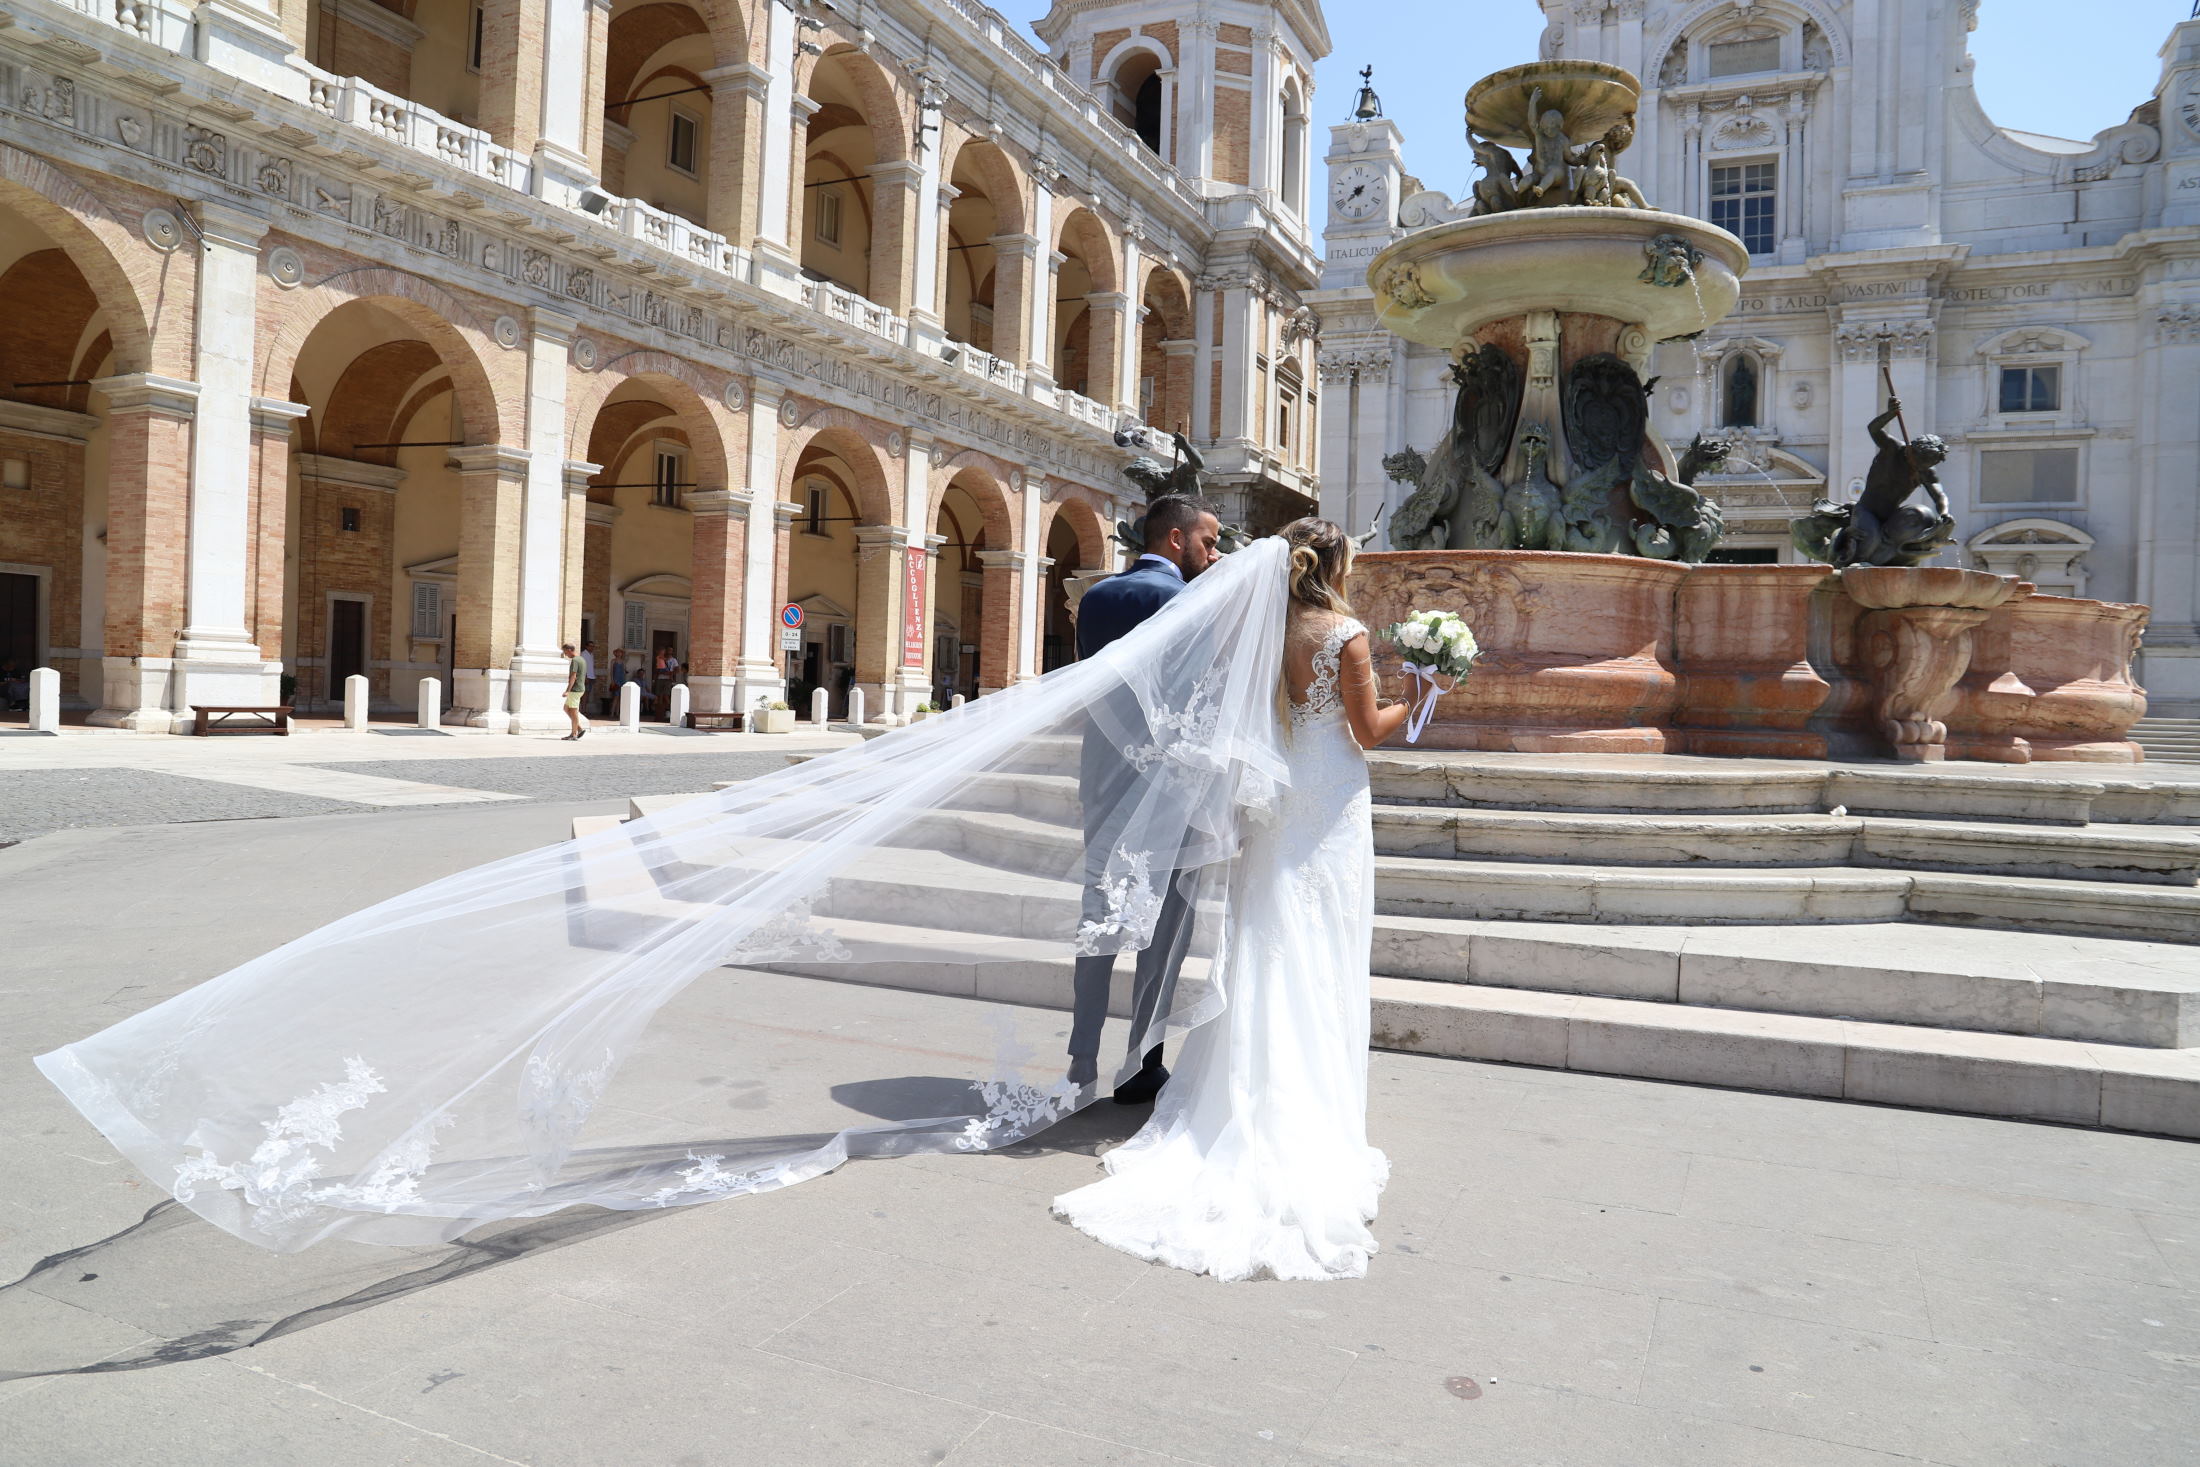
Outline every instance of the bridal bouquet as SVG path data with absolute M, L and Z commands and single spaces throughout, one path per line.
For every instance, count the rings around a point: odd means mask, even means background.
M 1405 672 L 1416 690 L 1406 732 L 1408 743 L 1416 743 L 1433 713 L 1439 695 L 1453 691 L 1471 671 L 1481 649 L 1466 622 L 1454 613 L 1439 611 L 1416 611 L 1406 620 L 1386 628 L 1381 635 L 1405 653 Z

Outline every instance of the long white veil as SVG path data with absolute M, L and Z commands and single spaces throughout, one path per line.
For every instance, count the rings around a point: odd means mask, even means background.
M 38 1057 L 40 1069 L 146 1175 L 200 1215 L 250 1242 L 287 1252 L 333 1236 L 394 1245 L 449 1240 L 484 1222 L 587 1204 L 626 1209 L 690 1204 L 794 1183 L 860 1155 L 996 1148 L 1028 1137 L 1104 1093 L 1119 1061 L 1221 1011 L 1229 981 L 1218 960 L 1241 824 L 1271 808 L 1285 777 L 1277 703 L 1289 555 L 1279 539 L 1225 557 L 1159 614 L 1097 656 L 912 727 L 631 821 L 453 875 L 323 927 L 89 1038 Z M 1151 941 L 1172 886 L 1191 914 L 1183 979 L 1138 1012 L 1128 955 L 1117 962 L 1099 1084 L 1071 1085 L 1061 1044 L 1076 955 L 1133 953 Z M 872 985 L 860 1033 L 832 1033 L 848 1057 L 821 1067 L 791 1059 L 833 1005 L 864 997 L 844 985 Z M 912 1053 L 950 1073 L 900 1085 L 877 1068 Z

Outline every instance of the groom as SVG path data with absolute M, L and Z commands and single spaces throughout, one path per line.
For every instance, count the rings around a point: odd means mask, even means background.
M 1144 523 L 1144 552 L 1131 567 L 1090 587 L 1080 600 L 1076 618 L 1079 657 L 1091 658 L 1162 609 L 1217 558 L 1221 523 L 1208 502 L 1193 495 L 1165 494 L 1149 502 Z M 1118 807 L 1136 775 L 1110 736 L 1095 726 L 1085 734 L 1080 767 L 1080 794 L 1085 810 L 1087 906 L 1095 909 L 1122 813 Z M 1131 1034 L 1133 1044 L 1156 1014 L 1165 1011 L 1191 935 L 1189 904 L 1171 872 L 1165 897 L 1149 941 L 1136 957 Z M 1099 1044 L 1106 1019 L 1114 953 L 1077 957 L 1068 1080 L 1082 1085 L 1097 1080 Z M 1118 1104 L 1150 1102 L 1168 1078 L 1158 1043 L 1145 1054 L 1143 1067 L 1114 1092 Z

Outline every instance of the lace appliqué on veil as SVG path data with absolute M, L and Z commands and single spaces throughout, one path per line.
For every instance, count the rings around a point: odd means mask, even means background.
M 724 1154 L 701 1155 L 689 1152 L 686 1159 L 695 1164 L 680 1171 L 680 1183 L 662 1188 L 648 1197 L 649 1204 L 658 1207 L 713 1200 L 762 1190 L 794 1180 L 794 1168 L 783 1162 L 743 1171 L 728 1171 L 723 1166 Z
M 1148 718 L 1156 734 L 1156 742 L 1126 747 L 1122 751 L 1126 760 L 1143 775 L 1165 759 L 1206 767 L 1213 761 L 1194 757 L 1211 747 L 1220 722 L 1221 709 L 1216 687 L 1219 670 L 1202 676 L 1181 711 L 1166 708 L 1154 710 Z M 1165 732 L 1175 736 L 1163 743 L 1161 735 Z
M 322 1160 L 312 1148 L 333 1149 L 342 1136 L 341 1116 L 368 1105 L 370 1098 L 387 1090 L 380 1076 L 359 1057 L 345 1060 L 346 1079 L 327 1082 L 282 1107 L 265 1126 L 267 1136 L 244 1162 L 226 1163 L 207 1151 L 178 1165 L 173 1193 L 179 1201 L 189 1202 L 203 1183 L 238 1192 L 254 1209 L 254 1227 L 277 1238 L 296 1229 L 324 1206 L 394 1210 L 415 1198 L 419 1179 L 428 1166 L 437 1133 L 451 1122 L 440 1115 L 410 1129 L 361 1179 L 351 1184 L 311 1185 L 320 1174 Z
M 728 953 L 724 961 L 732 966 L 800 960 L 823 962 L 850 962 L 851 954 L 834 933 L 820 926 L 812 912 L 810 899 L 799 900 L 741 938 Z
M 1026 1063 L 1032 1058 L 1032 1051 L 1016 1037 L 1011 1021 L 1004 1015 L 996 1013 L 991 1018 L 997 1033 L 996 1076 L 971 1083 L 987 1107 L 986 1114 L 971 1117 L 953 1144 L 962 1151 L 983 1151 L 1015 1142 L 1074 1112 L 1083 1088 L 1064 1078 L 1045 1091 L 1021 1078 Z
M 1149 940 L 1162 906 L 1162 895 L 1151 882 L 1151 852 L 1118 849 L 1110 858 L 1097 889 L 1107 904 L 1104 917 L 1082 921 L 1073 950 L 1080 956 L 1096 955 L 1122 946 L 1139 947 Z M 1122 939 L 1112 947 L 1102 948 L 1102 941 L 1112 937 Z

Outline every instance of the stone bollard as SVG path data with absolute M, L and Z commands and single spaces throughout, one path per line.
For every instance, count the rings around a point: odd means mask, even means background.
M 442 713 L 442 686 L 439 679 L 429 677 L 419 680 L 417 725 L 424 729 L 440 729 Z
M 683 727 L 688 724 L 691 701 L 691 692 L 686 684 L 675 684 L 670 691 L 668 701 L 668 724 L 672 727 Z
M 58 733 L 60 725 L 60 679 L 57 669 L 42 667 L 32 670 L 29 680 L 29 730 L 35 733 Z
M 630 680 L 620 688 L 618 702 L 618 724 L 624 732 L 639 732 L 641 697 L 639 684 Z
M 823 729 L 829 722 L 830 694 L 825 688 L 814 689 L 811 701 L 810 720 L 816 727 Z
M 950 710 L 963 708 L 966 703 L 966 696 L 957 692 L 950 698 L 949 703 Z
M 344 684 L 344 723 L 347 730 L 358 731 L 368 727 L 370 690 L 368 677 L 355 674 L 347 677 Z
M 848 721 L 852 727 L 861 727 L 865 720 L 865 693 L 860 687 L 852 688 L 848 695 Z

